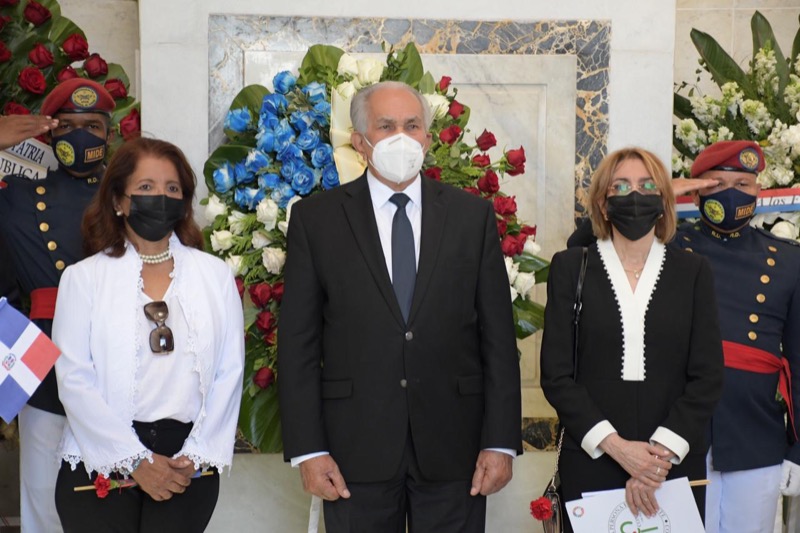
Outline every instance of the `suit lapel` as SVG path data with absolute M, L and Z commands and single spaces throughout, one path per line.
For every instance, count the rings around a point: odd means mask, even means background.
M 442 190 L 430 180 L 420 176 L 422 188 L 422 215 L 420 253 L 415 289 L 408 323 L 412 323 L 416 313 L 424 297 L 435 267 L 439 251 L 447 213 L 447 205 L 441 196 Z
M 367 184 L 367 175 L 363 175 L 347 191 L 348 197 L 343 203 L 343 207 L 354 237 L 378 287 L 394 317 L 401 325 L 405 325 L 386 266 L 386 260 L 381 246 L 371 198 Z

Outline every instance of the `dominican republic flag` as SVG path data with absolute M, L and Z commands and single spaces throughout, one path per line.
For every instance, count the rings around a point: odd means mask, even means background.
M 45 334 L 22 314 L 12 307 L 3 296 L 0 300 L 0 415 L 8 424 L 15 417 L 38 387 L 55 363 L 61 352 Z

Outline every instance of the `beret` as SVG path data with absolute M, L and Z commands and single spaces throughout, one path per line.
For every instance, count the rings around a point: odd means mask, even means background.
M 72 78 L 61 83 L 54 88 L 43 101 L 40 112 L 42 115 L 53 116 L 59 112 L 78 113 L 102 113 L 109 114 L 115 107 L 114 98 L 100 83 L 84 78 Z
M 691 177 L 695 178 L 707 171 L 712 169 L 728 171 L 745 172 L 757 174 L 765 168 L 764 155 L 760 146 L 754 141 L 738 140 L 734 141 L 719 141 L 707 147 L 697 156 L 691 168 Z

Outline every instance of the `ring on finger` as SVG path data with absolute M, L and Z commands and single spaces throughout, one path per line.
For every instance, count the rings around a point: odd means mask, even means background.
M 660 475 L 660 467 L 661 466 L 657 467 L 656 474 L 657 476 Z

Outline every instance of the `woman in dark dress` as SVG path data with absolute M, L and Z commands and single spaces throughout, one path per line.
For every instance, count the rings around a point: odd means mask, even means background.
M 559 465 L 564 501 L 581 498 L 582 492 L 626 488 L 626 500 L 632 512 L 652 516 L 660 509 L 654 493 L 666 479 L 688 476 L 690 480 L 705 478 L 706 427 L 722 389 L 723 360 L 711 269 L 703 257 L 664 245 L 675 236 L 675 202 L 667 170 L 654 154 L 636 147 L 613 152 L 602 161 L 594 176 L 589 191 L 589 212 L 597 242 L 589 247 L 588 266 L 583 287 L 577 378 L 573 378 L 573 308 L 582 255 L 582 248 L 572 248 L 555 254 L 550 269 L 543 344 L 541 354 L 542 388 L 566 430 Z M 694 491 L 701 517 L 704 506 L 703 488 Z

